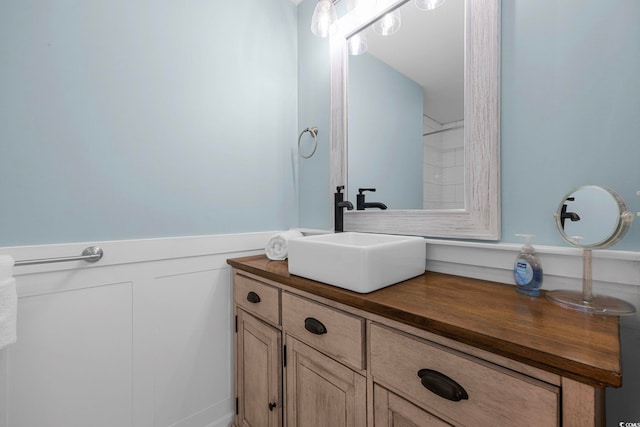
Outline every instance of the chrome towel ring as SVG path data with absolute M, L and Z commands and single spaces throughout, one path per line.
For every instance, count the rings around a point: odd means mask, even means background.
M 308 159 L 312 157 L 315 153 L 317 148 L 317 141 L 318 129 L 317 127 L 313 127 L 311 128 L 307 128 L 302 131 L 299 136 L 298 141 L 298 150 L 299 156 L 303 158 L 304 159 Z M 303 155 L 301 151 L 301 140 L 302 136 L 307 132 L 308 132 L 310 133 L 314 140 L 313 149 L 311 153 L 307 156 Z

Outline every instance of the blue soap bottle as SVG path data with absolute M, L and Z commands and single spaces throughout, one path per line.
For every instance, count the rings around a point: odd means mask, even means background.
M 527 295 L 536 297 L 540 295 L 540 290 L 543 280 L 543 272 L 541 263 L 531 243 L 531 239 L 536 236 L 524 234 L 516 234 L 515 236 L 525 238 L 525 243 L 517 257 L 514 266 L 514 278 L 516 285 L 517 292 Z

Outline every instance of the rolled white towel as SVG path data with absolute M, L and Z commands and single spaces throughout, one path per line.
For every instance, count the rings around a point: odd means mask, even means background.
M 14 261 L 11 257 L 5 256 L 0 256 L 0 351 L 17 341 L 16 327 L 17 313 L 17 293 L 15 280 L 12 276 L 12 268 Z
M 270 238 L 266 246 L 265 251 L 268 258 L 272 260 L 285 260 L 288 256 L 288 240 L 303 237 L 302 233 L 296 230 L 287 230 L 289 231 L 282 232 L 275 235 Z

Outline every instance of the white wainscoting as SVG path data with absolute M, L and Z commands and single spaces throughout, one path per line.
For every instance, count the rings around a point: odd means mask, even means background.
M 104 249 L 104 258 L 94 265 L 81 261 L 43 265 L 13 267 L 18 289 L 18 342 L 0 353 L 0 427 L 121 427 L 134 426 L 227 427 L 232 421 L 234 411 L 232 345 L 232 300 L 230 268 L 226 263 L 227 258 L 261 253 L 273 232 L 243 234 L 83 243 L 6 248 L 0 248 L 0 254 L 10 255 L 18 260 L 79 255 L 85 247 L 96 244 Z
M 18 342 L 0 353 L 0 427 L 124 427 L 131 426 L 228 427 L 233 415 L 231 278 L 227 258 L 261 253 L 272 232 L 243 234 L 0 248 L 0 254 L 25 259 L 78 255 L 87 246 L 98 244 L 106 253 L 98 264 L 78 262 L 18 267 L 14 269 L 19 291 Z M 427 270 L 512 284 L 512 267 L 520 245 L 446 241 L 427 239 Z M 640 391 L 640 316 L 622 317 L 623 388 L 607 390 L 607 425 L 617 425 L 621 422 L 640 422 L 640 407 L 636 404 Z M 596 292 L 621 297 L 640 307 L 640 252 L 594 251 L 594 286 Z M 571 288 L 580 290 L 582 270 L 581 251 L 570 248 L 537 246 L 544 269 L 544 289 Z

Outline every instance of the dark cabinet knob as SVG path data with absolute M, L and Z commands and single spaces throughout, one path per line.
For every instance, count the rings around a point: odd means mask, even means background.
M 272 411 L 276 408 L 277 404 L 275 402 L 273 403 L 269 403 L 268 406 L 270 411 Z
M 260 296 L 256 293 L 252 291 L 247 294 L 247 301 L 249 301 L 251 303 L 258 303 L 261 301 Z
M 317 335 L 321 335 L 327 333 L 327 330 L 325 326 L 319 320 L 310 317 L 305 319 L 305 329 L 310 332 Z
M 417 373 L 421 380 L 422 385 L 429 390 L 439 396 L 452 401 L 456 401 L 465 400 L 469 398 L 465 389 L 455 381 L 442 373 L 428 369 L 422 369 Z

